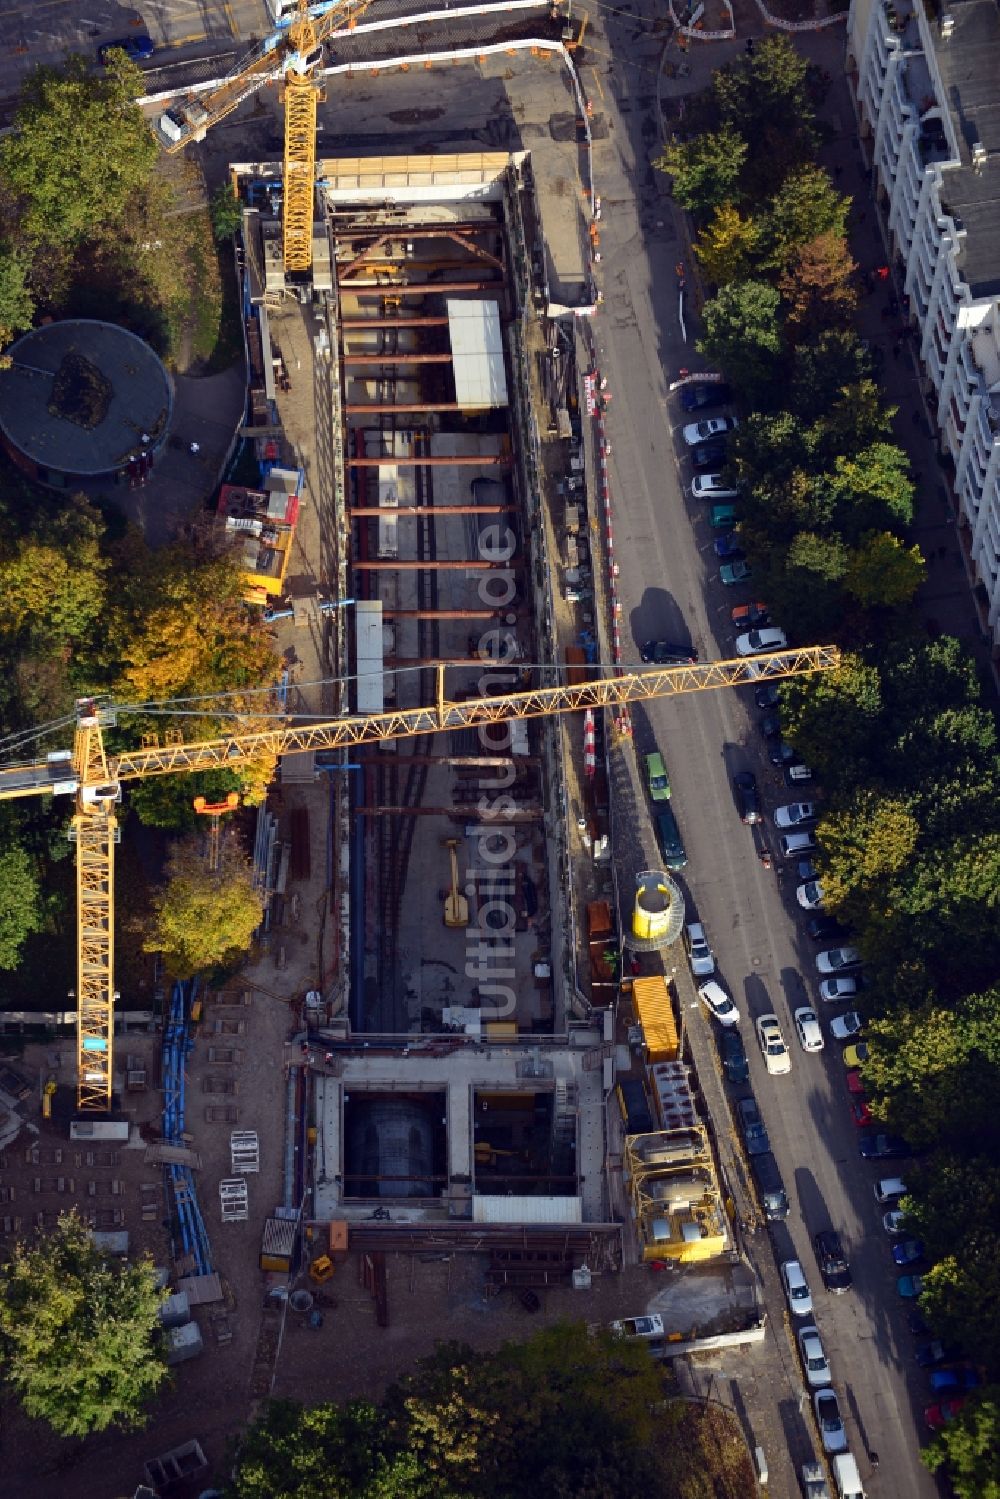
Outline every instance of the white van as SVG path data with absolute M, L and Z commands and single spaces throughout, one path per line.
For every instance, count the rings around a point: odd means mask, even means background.
M 866 1499 L 856 1461 L 850 1452 L 832 1456 L 832 1464 L 838 1499 Z
M 908 1190 L 905 1181 L 899 1177 L 888 1177 L 879 1180 L 875 1183 L 874 1190 L 875 1199 L 880 1205 L 893 1204 L 898 1199 L 906 1195 Z
M 785 858 L 797 857 L 815 850 L 817 846 L 817 841 L 814 834 L 810 832 L 800 832 L 783 835 L 778 841 L 782 854 Z

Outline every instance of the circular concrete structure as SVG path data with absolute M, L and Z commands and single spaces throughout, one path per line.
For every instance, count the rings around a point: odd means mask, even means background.
M 118 476 L 141 454 L 152 456 L 167 437 L 174 393 L 166 368 L 146 342 L 124 328 L 103 321 L 79 319 L 56 322 L 34 329 L 16 342 L 9 351 L 11 366 L 0 371 L 0 433 L 7 451 L 19 467 L 41 483 L 58 488 L 69 488 L 74 482 Z

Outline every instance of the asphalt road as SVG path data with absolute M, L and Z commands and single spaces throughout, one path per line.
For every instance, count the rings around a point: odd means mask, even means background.
M 788 789 L 768 763 L 750 690 L 651 703 L 635 716 L 637 755 L 657 744 L 666 760 L 690 863 L 684 877 L 693 916 L 704 921 L 724 979 L 740 1006 L 753 1083 L 792 1204 L 790 1218 L 751 1241 L 776 1337 L 783 1338 L 784 1301 L 775 1265 L 787 1256 L 801 1259 L 814 1294 L 817 1320 L 867 1492 L 872 1496 L 931 1496 L 936 1484 L 917 1459 L 928 1384 L 912 1362 L 913 1344 L 873 1189 L 875 1177 L 894 1173 L 860 1161 L 839 1045 L 829 1040 L 823 1054 L 804 1055 L 793 1036 L 792 1010 L 813 1001 L 824 1025 L 845 1007 L 820 1004 L 812 945 L 804 936 L 804 918 L 795 905 L 795 873 L 763 869 L 733 804 L 730 777 L 739 768 L 756 772 L 767 810 L 809 794 Z M 647 168 L 659 138 L 653 131 L 649 47 L 634 18 L 618 15 L 608 19 L 609 53 L 619 59 L 602 77 L 602 108 L 612 129 L 594 164 L 605 207 L 601 246 L 606 308 L 594 326 L 612 398 L 607 418 L 623 634 L 636 645 L 653 636 L 692 641 L 703 659 L 734 654 L 729 609 L 755 596 L 752 587 L 729 589 L 720 585 L 706 505 L 689 497 L 691 473 L 680 432 L 685 418 L 666 383 L 699 359 L 680 334 L 674 266 L 681 254 L 670 206 Z M 854 1274 L 854 1291 L 838 1297 L 825 1293 L 811 1246 L 812 1233 L 830 1225 L 841 1232 Z M 809 1455 L 813 1440 L 801 1403 L 802 1377 L 789 1356 L 786 1387 L 773 1392 L 788 1448 L 796 1464 Z M 753 1017 L 775 1010 L 794 1053 L 791 1075 L 768 1078 L 755 1040 Z M 693 61 L 689 88 L 726 57 L 726 49 Z M 708 1019 L 694 1022 L 696 1049 L 704 1055 L 711 1044 Z M 865 1453 L 878 1451 L 880 1471 L 871 1474 Z M 831 67 L 844 43 L 831 40 Z

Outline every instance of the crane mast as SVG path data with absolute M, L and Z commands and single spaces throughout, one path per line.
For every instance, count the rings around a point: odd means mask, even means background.
M 314 75 L 322 59 L 322 45 L 337 29 L 351 29 L 373 0 L 333 0 L 327 8 L 313 7 L 320 14 L 312 15 L 305 0 L 298 0 L 298 7 L 287 28 L 268 37 L 263 44 L 254 48 L 227 77 L 206 92 L 185 94 L 156 122 L 155 135 L 168 154 L 182 150 L 190 142 L 203 140 L 209 130 L 281 73 L 284 77 L 284 171 L 283 244 L 285 272 L 308 272 L 312 263 L 312 233 L 316 170 L 316 110 L 323 93 Z
M 89 700 L 79 704 L 73 760 L 79 779 L 70 835 L 76 845 L 78 928 L 77 986 L 77 1107 L 80 1112 L 109 1111 L 112 1102 L 115 987 L 113 975 L 114 947 L 114 845 L 118 823 L 113 809 L 120 796 L 120 786 L 110 779 L 97 706 Z

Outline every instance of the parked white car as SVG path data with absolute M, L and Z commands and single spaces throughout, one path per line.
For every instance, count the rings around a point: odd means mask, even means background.
M 776 808 L 773 815 L 774 825 L 782 829 L 788 829 L 797 828 L 815 821 L 818 814 L 816 803 L 808 801 L 782 805 Z
M 698 994 L 716 1020 L 724 1026 L 731 1026 L 739 1023 L 741 1014 L 731 998 L 717 981 L 711 979 L 698 986 Z
M 815 879 L 811 879 L 799 885 L 796 891 L 796 898 L 800 907 L 806 910 L 815 910 L 823 908 L 823 888 L 821 882 Z
M 775 627 L 767 627 L 753 630 L 740 634 L 736 637 L 735 646 L 737 655 L 745 657 L 763 653 L 782 650 L 787 647 L 787 637 L 782 629 Z
M 715 970 L 715 959 L 707 940 L 704 927 L 701 923 L 689 923 L 686 928 L 686 943 L 692 974 L 697 977 L 703 977 L 713 974 Z
M 703 420 L 685 425 L 682 430 L 684 442 L 690 447 L 725 434 L 735 429 L 739 423 L 735 417 L 721 416 L 701 419 Z
M 824 1450 L 829 1454 L 846 1452 L 848 1447 L 847 1435 L 836 1394 L 831 1388 L 826 1387 L 816 1392 L 813 1398 L 814 1408 Z
M 756 1021 L 757 1036 L 768 1073 L 772 1075 L 784 1075 L 791 1071 L 791 1056 L 782 1034 L 777 1016 L 772 1013 L 759 1016 Z
M 825 1044 L 819 1022 L 815 1012 L 810 1007 L 800 1007 L 794 1011 L 793 1019 L 802 1050 L 809 1053 L 821 1051 Z
M 835 1017 L 830 1023 L 830 1034 L 833 1039 L 843 1043 L 853 1040 L 860 1035 L 863 1023 L 857 1011 L 848 1011 L 843 1015 Z

